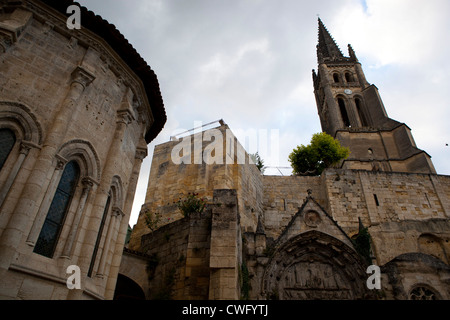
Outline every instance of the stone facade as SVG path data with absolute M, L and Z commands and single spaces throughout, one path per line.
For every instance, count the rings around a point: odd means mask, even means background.
M 152 232 L 146 228 L 142 214 L 132 233 L 145 234 L 135 240 L 133 249 L 157 258 L 156 274 L 146 285 L 150 292 L 164 288 L 164 271 L 171 266 L 176 266 L 174 290 L 171 297 L 175 299 L 231 299 L 245 297 L 251 299 L 374 299 L 378 298 L 407 299 L 415 288 L 429 288 L 437 298 L 450 299 L 450 269 L 448 262 L 450 251 L 450 231 L 449 208 L 450 177 L 432 174 L 389 172 L 327 168 L 320 176 L 263 176 L 253 163 L 237 165 L 242 167 L 239 173 L 252 172 L 251 178 L 244 174 L 235 177 L 243 188 L 260 188 L 262 204 L 253 211 L 254 219 L 246 219 L 247 209 L 245 203 L 255 203 L 255 193 L 242 191 L 229 188 L 228 192 L 235 192 L 238 212 L 226 206 L 217 206 L 221 202 L 215 194 L 226 190 L 213 189 L 213 198 L 208 198 L 208 208 L 203 216 L 183 218 L 176 205 L 171 202 L 158 208 L 163 218 L 162 227 Z M 175 188 L 177 179 L 192 179 L 192 186 L 205 178 L 195 174 L 189 177 L 170 173 L 169 168 L 151 185 L 160 188 L 168 186 Z M 354 239 L 362 227 L 367 227 L 371 238 L 369 263 L 355 250 Z M 368 277 L 366 270 L 369 264 L 380 266 L 382 271 L 382 289 L 378 292 L 367 290 L 366 283 Z M 155 159 L 168 159 L 175 143 L 169 142 L 155 148 L 166 152 L 166 157 L 158 153 L 152 164 L 152 172 L 159 172 L 162 163 Z M 220 281 L 213 281 L 217 266 L 228 266 L 219 275 Z M 217 288 L 231 288 L 234 284 L 233 295 L 224 290 L 217 294 Z M 180 184 L 176 190 L 177 197 L 186 185 Z M 226 225 L 213 222 L 219 217 Z M 152 203 L 146 203 L 142 210 L 151 207 Z M 121 267 L 125 268 L 129 264 L 124 260 Z M 206 194 L 204 190 L 194 189 L 201 194 Z M 167 166 L 181 166 L 169 162 Z M 237 224 L 239 232 L 234 231 Z M 167 221 L 165 214 L 172 220 Z
M 113 25 L 81 7 L 81 29 L 68 29 L 66 10 L 72 1 L 30 1 L 0 1 L 0 131 L 2 135 L 2 152 L 5 156 L 0 173 L 0 299 L 112 299 L 113 297 L 140 166 L 147 153 L 147 145 L 161 129 L 165 121 L 165 113 L 156 76 Z M 69 290 L 65 282 L 70 275 L 66 272 L 69 265 L 79 266 L 81 273 L 80 282 L 81 290 Z M 3 138 L 8 135 L 14 137 L 10 146 Z
M 164 298 L 186 299 L 450 299 L 450 177 L 436 174 L 429 155 L 417 148 L 407 126 L 388 117 L 376 87 L 367 82 L 353 49 L 349 46 L 349 57 L 344 57 L 324 25 L 319 19 L 318 74 L 313 71 L 315 94 L 323 131 L 333 135 L 352 151 L 350 157 L 334 168 L 328 168 L 319 176 L 263 176 L 251 162 L 239 162 L 235 156 L 241 148 L 226 124 L 177 140 L 171 141 L 155 147 L 146 200 L 131 237 L 130 248 L 148 255 L 147 260 L 153 263 L 151 278 L 140 286 L 150 288 L 146 298 L 156 298 L 149 293 L 160 291 L 171 284 L 170 295 Z M 197 193 L 208 200 L 207 212 L 201 216 L 182 217 L 175 202 L 189 193 Z M 147 212 L 162 214 L 162 225 L 151 232 L 144 223 Z M 380 269 L 380 289 L 369 288 L 367 282 L 373 265 Z M 220 162 L 210 163 L 211 149 L 215 149 L 215 155 Z M 120 272 L 125 272 L 129 262 L 123 259 Z

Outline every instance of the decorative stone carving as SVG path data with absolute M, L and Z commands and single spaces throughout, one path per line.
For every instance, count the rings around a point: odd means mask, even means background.
M 434 292 L 428 288 L 422 286 L 418 286 L 411 290 L 411 292 L 409 294 L 409 299 L 412 300 L 437 300 L 437 296 L 436 296 L 435 292 Z
M 263 279 L 263 294 L 269 299 L 295 300 L 300 299 L 352 299 L 365 298 L 367 294 L 365 268 L 355 251 L 337 239 L 323 233 L 315 231 L 309 231 L 293 238 L 276 250 L 266 269 Z
M 310 227 L 315 228 L 321 223 L 321 219 L 319 215 L 316 211 L 310 211 L 306 212 L 304 220 L 306 225 Z
M 72 81 L 75 82 L 80 83 L 85 89 L 95 78 L 95 76 L 91 73 L 85 69 L 78 65 L 72 73 Z

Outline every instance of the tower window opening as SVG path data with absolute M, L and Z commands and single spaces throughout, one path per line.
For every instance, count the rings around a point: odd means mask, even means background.
M 345 78 L 346 82 L 353 82 L 353 78 L 351 74 L 348 72 L 345 73 Z
M 342 98 L 338 98 L 338 103 L 339 107 L 343 122 L 346 127 L 350 127 L 350 123 L 348 115 L 346 109 L 344 100 Z
M 335 83 L 339 83 L 340 82 L 339 79 L 339 75 L 336 73 L 333 74 L 333 79 Z

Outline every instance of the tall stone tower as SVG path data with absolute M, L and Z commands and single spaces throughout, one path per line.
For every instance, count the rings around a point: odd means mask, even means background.
M 351 154 L 340 166 L 345 169 L 363 169 L 367 170 L 422 173 L 436 173 L 429 155 L 424 151 L 417 148 L 408 126 L 390 118 L 388 116 L 376 86 L 367 82 L 365 75 L 352 47 L 348 45 L 349 57 L 345 57 L 319 17 L 318 43 L 317 47 L 318 71 L 313 70 L 314 91 L 319 115 L 323 131 L 338 139 L 341 144 L 350 148 Z

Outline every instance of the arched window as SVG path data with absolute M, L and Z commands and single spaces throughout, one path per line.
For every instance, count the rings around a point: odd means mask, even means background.
M 75 161 L 71 161 L 66 164 L 56 191 L 45 220 L 37 241 L 34 250 L 34 252 L 52 259 L 60 233 L 77 185 L 80 174 L 80 169 L 78 165 Z
M 350 127 L 350 123 L 348 115 L 346 109 L 344 100 L 342 98 L 338 98 L 338 103 L 339 107 L 343 122 L 346 127 Z
M 336 73 L 333 74 L 333 79 L 335 83 L 339 83 L 340 82 L 339 79 L 339 75 Z
M 0 170 L 2 169 L 16 141 L 16 138 L 14 134 L 11 130 L 7 129 L 0 129 Z
M 355 102 L 358 114 L 360 118 L 361 124 L 363 127 L 367 127 L 369 125 L 364 111 L 362 107 L 362 102 L 359 98 L 355 98 Z
M 352 82 L 353 82 L 353 78 L 351 74 L 348 72 L 345 73 L 345 78 L 347 83 Z

